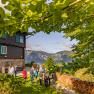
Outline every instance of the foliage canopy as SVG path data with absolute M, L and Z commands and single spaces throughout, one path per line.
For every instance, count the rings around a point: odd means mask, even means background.
M 70 36 L 73 38 L 77 36 L 78 36 L 77 39 L 79 39 L 79 34 L 82 29 L 85 34 L 84 30 L 88 29 L 88 27 L 92 29 L 94 27 L 90 24 L 91 22 L 90 18 L 91 19 L 93 19 L 93 16 L 94 4 L 93 0 L 54 0 L 48 4 L 47 2 L 46 4 L 46 0 L 2 0 L 3 5 L 4 4 L 7 2 L 9 3 L 3 7 L 9 11 L 11 12 L 5 12 L 3 11 L 5 10 L 0 7 L 0 28 L 2 32 L 4 28 L 7 32 L 11 33 L 9 32 L 13 33 L 16 32 L 20 30 L 22 32 L 28 32 L 28 28 L 31 27 L 34 29 L 34 33 L 42 31 L 48 33 L 52 32 L 53 31 L 59 31 L 57 32 L 63 31 L 67 33 L 67 32 L 71 32 L 67 35 Z M 93 23 L 93 20 L 92 21 Z

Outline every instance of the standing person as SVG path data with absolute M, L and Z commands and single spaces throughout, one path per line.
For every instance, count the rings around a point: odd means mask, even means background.
M 34 70 L 33 65 L 30 70 L 30 73 L 31 83 L 34 79 Z
M 23 67 L 22 74 L 22 76 L 26 82 L 27 76 L 27 72 L 25 68 L 26 67 Z
M 54 85 L 57 79 L 56 73 L 54 71 L 52 74 L 53 83 Z
M 38 70 L 36 69 L 38 68 L 34 69 L 34 75 L 37 80 L 38 74 Z
M 41 64 L 40 67 L 39 72 L 42 73 L 42 80 L 44 80 L 45 72 L 45 66 L 44 68 Z
M 42 85 L 43 75 L 42 71 L 43 72 L 42 66 L 40 64 L 39 71 L 39 79 L 40 85 Z
M 14 66 L 10 66 L 9 70 L 9 74 L 13 76 L 14 76 L 15 71 Z
M 49 74 L 45 73 L 44 78 L 44 83 L 45 87 L 48 87 L 49 86 L 49 82 L 48 75 Z
M 17 74 L 17 65 L 14 67 L 15 71 L 15 78 Z
M 5 68 L 6 67 L 2 66 L 2 73 L 4 76 L 5 72 Z
M 39 72 L 39 81 L 41 86 L 43 81 L 41 80 L 43 80 L 43 76 L 42 72 Z
M 48 86 L 50 86 L 50 76 L 49 72 L 46 72 L 46 74 L 48 82 Z
M 48 87 L 48 80 L 46 75 L 44 78 L 44 83 L 45 87 Z
M 50 86 L 51 81 L 50 80 L 50 76 L 48 76 L 48 85 Z
M 50 80 L 49 73 L 47 72 L 45 72 L 44 77 L 44 83 L 45 87 L 51 86 L 50 85 Z
M 44 71 L 43 70 L 41 65 L 40 64 L 39 71 L 40 72 Z

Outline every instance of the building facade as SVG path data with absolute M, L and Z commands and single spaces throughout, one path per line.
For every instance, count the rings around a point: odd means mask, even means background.
M 8 36 L 7 34 L 3 34 L 5 35 L 1 37 L 3 38 L 0 38 L 0 66 L 4 66 L 15 65 L 20 66 L 24 65 L 25 50 L 26 44 L 26 38 L 25 34 L 18 33 L 13 36 Z

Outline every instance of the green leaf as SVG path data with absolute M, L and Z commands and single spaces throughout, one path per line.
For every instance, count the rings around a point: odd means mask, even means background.
M 4 18 L 5 16 L 5 12 L 3 8 L 1 6 L 0 9 L 0 19 Z
M 8 1 L 10 0 L 1 0 L 2 4 L 4 4 Z

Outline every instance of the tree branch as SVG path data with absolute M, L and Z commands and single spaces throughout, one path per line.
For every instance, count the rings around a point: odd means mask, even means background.
M 31 21 L 34 23 L 39 23 L 37 22 L 43 21 L 48 18 L 52 17 L 54 14 L 49 14 L 51 15 L 48 15 L 42 18 L 38 18 L 40 19 L 36 21 L 32 21 L 32 19 L 26 20 L 22 22 L 23 25 L 25 22 L 25 24 L 30 22 Z M 72 6 L 82 1 L 83 0 L 76 0 L 76 1 L 61 9 L 62 10 L 64 10 L 70 7 L 71 6 Z M 15 23 L 8 25 L 10 24 L 7 25 L 6 23 L 4 26 L 0 26 L 0 28 L 9 27 L 7 26 L 18 25 L 16 24 L 20 25 L 21 23 L 21 22 L 17 22 Z M 36 33 L 35 30 L 33 34 L 33 32 L 30 32 L 27 34 L 32 35 Z

